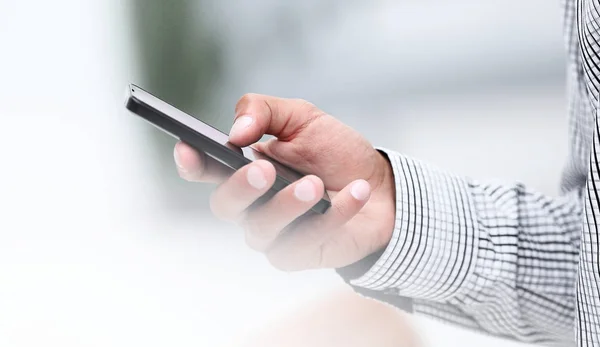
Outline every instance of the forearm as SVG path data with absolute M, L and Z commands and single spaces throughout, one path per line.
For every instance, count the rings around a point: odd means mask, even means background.
M 482 184 L 466 178 L 456 176 L 387 150 L 393 168 L 396 184 L 397 206 L 396 224 L 392 240 L 379 258 L 361 276 L 345 274 L 350 283 L 367 295 L 387 300 L 391 294 L 412 298 L 415 310 L 465 326 L 482 330 L 496 335 L 509 336 L 525 341 L 540 342 L 554 340 L 561 336 L 570 336 L 574 309 L 574 290 L 577 267 L 578 241 L 581 218 L 580 191 L 573 191 L 555 200 L 532 192 L 521 185 Z

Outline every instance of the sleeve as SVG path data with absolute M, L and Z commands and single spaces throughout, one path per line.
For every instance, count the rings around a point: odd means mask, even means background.
M 443 171 L 433 166 L 385 149 L 379 149 L 387 154 L 395 175 L 397 208 L 395 229 L 390 243 L 382 252 L 344 269 L 338 269 L 338 273 L 361 294 L 452 323 L 498 336 L 536 343 L 561 341 L 573 335 L 575 292 L 582 211 L 582 188 L 575 188 L 554 199 L 532 191 L 521 184 L 483 183 Z

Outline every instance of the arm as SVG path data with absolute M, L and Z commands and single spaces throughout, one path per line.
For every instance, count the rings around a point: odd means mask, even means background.
M 219 165 L 182 143 L 178 144 L 175 152 L 180 174 L 187 180 L 219 183 L 211 199 L 212 212 L 222 219 L 239 223 L 244 229 L 248 246 L 266 255 L 273 266 L 288 272 L 318 268 L 341 268 L 365 258 L 375 258 L 374 264 L 359 263 L 366 271 L 350 279 L 351 284 L 367 295 L 402 306 L 409 296 L 416 311 L 488 333 L 530 342 L 562 341 L 572 335 L 582 193 L 580 180 L 566 180 L 568 189 L 562 197 L 554 199 L 532 192 L 520 184 L 505 185 L 479 182 L 452 174 L 392 151 L 376 150 L 360 134 L 307 102 L 259 95 L 250 95 L 241 99 L 236 110 L 236 119 L 229 140 L 241 147 L 254 143 L 265 133 L 277 137 L 255 147 L 267 155 L 302 172 L 314 173 L 288 186 L 263 205 L 248 209 L 273 183 L 276 174 L 273 166 L 264 161 L 256 161 L 228 176 L 217 173 Z M 332 198 L 332 206 L 325 215 L 301 218 L 320 198 L 324 188 Z M 369 256 L 383 249 L 381 256 Z
M 576 187 L 555 199 L 530 191 L 520 184 L 505 185 L 479 182 L 447 173 L 431 166 L 390 151 L 386 151 L 393 170 L 396 184 L 396 226 L 391 241 L 379 257 L 373 257 L 337 271 L 362 294 L 395 304 L 399 303 L 407 307 L 409 300 L 393 296 L 410 297 L 415 311 L 466 327 L 529 342 L 556 341 L 572 335 L 580 228 L 582 215 L 582 188 Z
M 365 258 L 375 258 L 376 262 L 350 281 L 354 287 L 376 297 L 403 305 L 410 296 L 417 311 L 496 335 L 537 342 L 556 341 L 572 335 L 574 290 L 581 210 L 581 179 L 569 180 L 565 196 L 555 199 L 531 192 L 521 185 L 485 184 L 451 174 L 391 151 L 381 150 L 388 155 L 386 160 L 362 135 L 306 101 L 285 99 L 261 95 L 247 95 L 238 102 L 235 121 L 230 134 L 230 142 L 241 147 L 252 144 L 268 156 L 301 172 L 313 173 L 288 186 L 262 205 L 249 208 L 273 183 L 276 173 L 272 164 L 260 160 L 247 165 L 229 176 L 219 173 L 219 164 L 182 143 L 176 146 L 175 156 L 180 175 L 187 180 L 211 182 L 219 184 L 211 198 L 211 209 L 217 217 L 240 224 L 244 228 L 247 245 L 265 255 L 273 266 L 287 272 L 319 268 L 341 268 Z M 305 218 L 304 214 L 321 198 L 324 188 L 332 198 L 332 207 L 323 215 Z M 265 133 L 276 137 L 266 142 L 256 143 Z M 382 250 L 382 256 L 366 257 Z M 575 139 L 575 147 L 584 152 Z
M 583 33 L 584 44 L 594 44 L 590 32 L 596 32 L 596 20 L 585 20 L 586 25 L 579 29 L 578 13 L 596 13 L 594 2 L 588 2 L 589 9 L 578 9 L 579 1 L 562 1 L 568 68 L 570 157 L 565 168 L 562 184 L 564 194 L 556 200 L 536 193 L 519 184 L 487 184 L 451 175 L 393 152 L 388 152 L 397 187 L 398 215 L 392 242 L 381 252 L 337 271 L 359 292 L 402 308 L 428 315 L 469 328 L 532 342 L 541 342 L 574 337 L 576 287 L 583 205 L 583 195 L 589 164 L 594 114 L 588 90 L 597 95 L 598 79 L 585 76 L 591 65 L 582 63 L 582 50 L 579 39 Z M 418 172 L 417 194 L 412 194 L 406 181 Z M 412 272 L 409 264 L 400 260 L 408 256 L 408 262 L 416 255 L 420 260 Z M 597 47 L 586 46 L 583 50 L 589 62 Z M 422 207 L 426 214 L 424 228 L 420 222 L 420 211 Z M 416 244 L 409 236 L 408 229 L 417 232 Z M 467 246 L 460 240 L 475 241 Z M 453 221 L 446 213 L 457 217 Z

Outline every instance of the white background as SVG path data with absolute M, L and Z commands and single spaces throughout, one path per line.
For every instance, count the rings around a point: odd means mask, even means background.
M 147 170 L 152 157 L 140 127 L 146 126 L 123 111 L 123 91 L 136 65 L 126 49 L 132 38 L 122 34 L 124 7 L 116 1 L 0 1 L 0 181 L 0 346 L 219 346 L 315 296 L 341 283 L 330 271 L 285 275 L 270 269 L 264 260 L 244 247 L 240 233 L 201 215 L 184 219 L 161 209 L 159 194 Z M 383 90 L 400 80 L 418 90 L 451 81 L 454 75 L 465 74 L 464 85 L 487 85 L 512 71 L 542 71 L 560 69 L 561 32 L 558 4 L 541 1 L 511 1 L 501 8 L 475 1 L 457 2 L 456 8 L 438 1 L 423 7 L 412 1 L 403 8 L 386 1 L 371 9 L 356 5 L 347 11 L 347 18 L 315 38 L 309 59 L 324 83 L 297 79 L 284 92 L 288 94 L 297 91 L 325 100 L 352 100 L 363 90 L 340 80 L 354 78 L 366 89 L 371 84 Z M 565 91 L 560 82 L 562 69 L 549 82 L 482 88 L 474 99 L 474 91 L 434 96 L 423 95 L 398 103 L 377 101 L 370 110 L 381 116 L 378 125 L 356 115 L 368 109 L 348 102 L 331 102 L 337 114 L 383 145 L 409 153 L 462 173 L 476 176 L 518 179 L 554 194 L 566 149 Z M 505 342 L 462 331 L 420 318 L 415 318 L 431 346 L 510 346 Z M 436 32 L 402 30 L 410 18 L 444 18 L 451 10 L 471 14 L 448 20 L 448 31 Z M 455 39 L 463 50 L 438 44 L 430 56 L 419 51 L 424 38 L 441 42 Z M 381 69 L 368 75 L 360 66 L 365 59 L 373 59 Z M 371 28 L 382 40 L 368 40 L 352 29 Z M 362 53 L 351 50 L 352 39 L 370 44 Z M 406 49 L 391 49 L 395 36 L 404 41 Z M 269 89 L 268 79 L 248 85 Z M 260 66 L 246 79 L 260 79 Z M 333 46 L 329 52 L 318 48 L 319 44 Z M 537 5 L 546 9 L 535 17 Z M 350 57 L 341 62 L 334 55 Z M 509 46 L 505 41 L 518 36 Z

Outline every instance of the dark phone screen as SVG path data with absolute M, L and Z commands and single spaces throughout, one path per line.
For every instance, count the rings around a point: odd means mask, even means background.
M 138 87 L 134 85 L 130 85 L 129 95 L 140 102 L 147 105 L 151 108 L 158 111 L 167 117 L 203 136 L 216 143 L 233 155 L 238 157 L 247 163 L 260 159 L 266 160 L 274 165 L 278 177 L 290 183 L 297 181 L 304 176 L 304 175 L 272 159 L 250 147 L 245 147 L 241 148 L 230 144 L 228 135 L 209 125 L 167 103 Z M 206 153 L 223 164 L 232 168 L 237 169 L 215 155 L 211 155 L 210 151 L 207 147 Z M 163 131 L 167 132 L 172 136 L 185 142 L 185 139 L 181 139 L 178 135 L 171 133 L 165 129 L 153 124 Z M 326 192 L 323 199 L 329 201 Z

